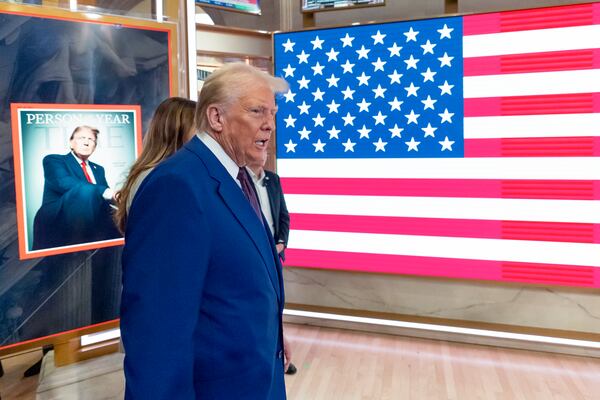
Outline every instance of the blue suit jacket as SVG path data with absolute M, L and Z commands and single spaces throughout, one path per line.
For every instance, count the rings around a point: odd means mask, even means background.
M 104 168 L 98 164 L 88 161 L 93 173 L 96 184 L 89 183 L 86 178 L 80 165 L 71 153 L 62 155 L 56 154 L 47 155 L 43 160 L 44 186 L 42 204 L 34 219 L 34 240 L 33 249 L 39 249 L 116 238 L 120 236 L 113 223 L 109 203 L 101 196 L 108 187 Z
M 144 181 L 135 196 L 128 218 L 123 259 L 123 288 L 121 318 L 121 330 L 125 351 L 126 399 L 284 399 L 282 340 L 282 314 L 284 299 L 281 268 L 272 238 L 256 215 L 240 188 L 219 161 L 198 138 L 194 138 L 183 149 L 157 167 Z

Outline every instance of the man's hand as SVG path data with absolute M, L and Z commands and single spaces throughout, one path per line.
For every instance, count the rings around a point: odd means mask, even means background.
M 285 334 L 283 336 L 284 357 L 284 372 L 286 372 L 291 362 L 292 352 L 291 353 L 291 348 Z
M 283 243 L 280 243 L 276 244 L 276 249 L 278 254 L 282 252 L 285 248 L 285 245 Z
M 113 189 L 109 188 L 106 188 L 102 195 L 105 200 L 114 202 L 115 200 L 115 192 Z

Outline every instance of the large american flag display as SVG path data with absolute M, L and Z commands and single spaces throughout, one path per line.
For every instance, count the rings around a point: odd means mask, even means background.
M 288 81 L 291 89 L 278 99 L 277 130 L 277 166 L 292 219 L 286 265 L 302 267 L 591 287 L 600 287 L 600 186 L 600 3 L 580 5 L 274 34 L 275 73 Z

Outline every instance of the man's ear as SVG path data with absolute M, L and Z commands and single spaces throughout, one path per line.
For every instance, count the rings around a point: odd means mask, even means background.
M 210 126 L 213 131 L 218 133 L 222 132 L 223 128 L 223 118 L 224 116 L 221 108 L 216 105 L 210 105 L 207 109 L 206 114 L 207 112 L 207 118 Z

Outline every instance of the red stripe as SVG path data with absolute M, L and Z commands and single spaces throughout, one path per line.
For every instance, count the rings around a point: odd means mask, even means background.
M 501 193 L 500 198 L 541 199 L 586 200 L 595 200 L 600 199 L 600 181 L 587 181 L 581 180 L 577 181 L 557 180 L 501 180 Z
M 513 138 L 465 139 L 465 157 L 587 157 L 600 156 L 600 137 L 556 137 L 552 138 Z
M 502 12 L 467 16 L 463 17 L 463 35 L 472 35 L 529 30 L 568 27 L 571 26 L 581 26 L 585 25 L 598 24 L 600 19 L 600 6 L 598 3 L 590 4 L 574 5 Z
M 438 197 L 487 198 L 553 199 L 594 200 L 600 199 L 600 181 L 570 180 L 511 180 L 489 179 L 407 179 L 345 178 L 281 178 L 284 193 L 292 194 L 339 195 Z
M 502 281 L 515 281 L 566 286 L 595 287 L 600 287 L 597 268 L 562 265 L 537 264 L 525 263 L 504 263 L 500 261 L 453 259 L 445 258 L 355 253 L 306 250 L 300 250 L 291 248 L 286 250 L 286 266 L 338 270 L 361 271 L 378 273 L 441 277 L 476 279 Z M 516 266 L 530 272 L 518 274 L 512 271 Z
M 457 237 L 499 239 L 525 240 L 559 242 L 590 243 L 600 243 L 600 224 L 515 221 L 507 221 L 455 219 L 399 217 L 359 216 L 312 214 L 305 214 L 293 213 L 290 218 L 292 230 L 303 230 L 337 232 L 350 232 L 382 234 Z
M 598 279 L 598 273 L 596 268 L 590 267 L 569 266 L 561 265 L 522 263 L 504 262 L 502 266 L 502 276 L 505 280 L 509 280 L 523 282 L 530 282 L 554 284 L 558 283 L 563 285 L 570 286 L 574 283 L 580 282 L 584 282 L 588 283 L 592 286 L 598 287 L 598 282 L 594 283 L 594 278 Z
M 480 98 L 470 98 L 464 99 L 464 117 L 492 116 L 529 115 L 560 114 L 583 113 L 589 113 L 600 112 L 600 93 L 584 93 L 581 94 L 539 95 L 533 96 L 518 96 L 502 97 Z
M 576 50 L 534 53 L 511 55 L 479 57 L 464 58 L 464 76 L 473 76 L 540 72 L 574 70 L 581 70 L 597 68 L 600 64 L 600 49 L 589 49 L 585 50 Z
M 590 243 L 600 243 L 600 224 L 582 223 L 535 222 L 529 221 L 501 221 L 501 233 L 500 238 L 504 239 L 561 242 Z

